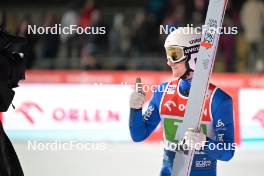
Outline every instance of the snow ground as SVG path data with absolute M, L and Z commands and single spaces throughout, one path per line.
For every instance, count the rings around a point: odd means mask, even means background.
M 25 176 L 107 176 L 158 176 L 159 171 L 161 166 L 162 154 L 159 144 L 145 144 L 117 143 L 105 143 L 105 151 L 89 151 L 85 150 L 79 151 L 49 151 L 33 151 L 28 149 L 28 142 L 22 141 L 14 141 L 13 143 L 21 161 L 25 174 Z M 263 175 L 264 149 L 245 149 L 241 148 L 236 151 L 235 157 L 229 162 L 218 162 L 218 176 L 248 176 L 249 174 L 256 176 Z

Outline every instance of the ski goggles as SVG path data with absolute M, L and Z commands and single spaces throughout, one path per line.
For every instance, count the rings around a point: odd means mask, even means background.
M 200 46 L 201 45 L 197 45 L 190 47 L 175 46 L 177 45 L 173 46 L 171 46 L 166 48 L 166 50 L 167 60 L 168 60 L 174 63 L 178 63 L 185 60 L 189 54 L 190 55 L 196 53 L 198 53 Z

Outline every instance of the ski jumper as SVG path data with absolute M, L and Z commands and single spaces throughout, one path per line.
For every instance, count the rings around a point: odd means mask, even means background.
M 234 156 L 234 135 L 233 112 L 232 98 L 223 91 L 212 84 L 209 85 L 200 127 L 203 132 L 207 137 L 207 143 L 203 150 L 195 152 L 190 176 L 216 176 L 216 172 L 217 160 L 228 161 Z M 148 137 L 158 125 L 161 121 L 163 129 L 164 144 L 176 143 L 178 142 L 175 138 L 178 126 L 182 124 L 183 119 L 189 92 L 191 85 L 191 80 L 174 80 L 174 81 L 163 83 L 158 86 L 153 94 L 146 111 L 142 115 L 142 109 L 137 110 L 135 109 L 130 109 L 130 118 L 129 123 L 130 133 L 133 141 L 138 142 L 142 141 Z M 175 155 L 178 152 L 165 145 L 164 150 L 163 163 L 160 176 L 170 176 Z

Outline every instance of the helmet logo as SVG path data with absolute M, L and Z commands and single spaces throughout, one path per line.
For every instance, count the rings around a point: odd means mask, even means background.
M 184 53 L 185 55 L 189 55 L 194 53 L 198 53 L 200 46 L 201 45 L 194 45 L 196 46 L 189 47 L 185 47 L 184 49 Z
M 191 44 L 200 43 L 201 42 L 201 38 L 197 38 L 199 39 L 195 39 L 188 42 Z

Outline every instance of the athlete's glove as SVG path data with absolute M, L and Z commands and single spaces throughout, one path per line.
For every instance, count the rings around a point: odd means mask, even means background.
M 130 99 L 129 104 L 130 104 L 130 108 L 135 109 L 140 109 L 142 108 L 145 101 L 145 94 L 142 89 L 142 85 L 141 80 L 142 79 L 138 78 L 136 80 L 136 90 L 130 95 Z
M 182 141 L 184 145 L 187 145 L 189 149 L 193 149 L 198 150 L 204 149 L 203 148 L 206 142 L 206 136 L 203 132 L 199 131 L 201 132 L 195 132 L 194 129 L 188 129 L 188 131 L 186 131 Z

